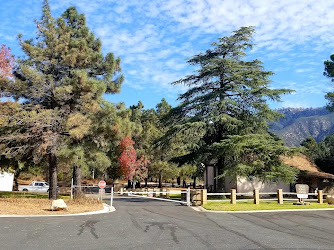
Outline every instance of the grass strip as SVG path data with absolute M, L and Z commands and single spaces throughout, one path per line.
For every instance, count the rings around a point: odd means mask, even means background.
M 225 200 L 223 201 L 208 201 L 203 207 L 208 210 L 221 211 L 240 211 L 263 210 L 269 210 L 292 209 L 309 209 L 330 208 L 334 208 L 334 205 L 330 205 L 327 203 L 321 204 L 314 202 L 310 202 L 310 205 L 292 205 L 297 201 L 284 201 L 284 204 L 278 204 L 277 201 L 260 201 L 259 205 L 253 204 L 253 201 L 246 201 L 242 200 L 237 202 L 237 204 L 230 204 L 230 200 Z

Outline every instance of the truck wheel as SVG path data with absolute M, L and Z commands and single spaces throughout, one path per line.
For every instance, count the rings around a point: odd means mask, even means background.
M 27 189 L 23 189 L 24 192 L 27 192 L 29 190 Z

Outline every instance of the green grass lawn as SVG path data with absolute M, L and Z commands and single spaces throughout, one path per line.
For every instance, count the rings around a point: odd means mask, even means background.
M 12 192 L 0 191 L 0 198 L 31 198 L 44 199 L 48 199 L 48 193 L 38 193 L 20 192 Z M 71 196 L 59 195 L 58 194 L 58 199 L 69 199 L 70 197 Z
M 260 199 L 260 204 L 257 205 L 253 204 L 253 201 L 237 201 L 237 204 L 230 204 L 230 200 L 225 200 L 221 201 L 208 201 L 206 205 L 203 205 L 204 208 L 208 210 L 223 211 L 237 211 L 260 210 L 268 210 L 291 209 L 306 209 L 329 208 L 334 208 L 334 205 L 330 205 L 326 203 L 322 204 L 317 203 L 312 201 L 310 205 L 292 205 L 297 201 L 284 201 L 284 204 L 280 205 L 281 204 L 277 204 L 277 201 L 261 201 Z
M 171 199 L 180 199 L 181 198 L 181 194 L 178 194 L 170 193 L 169 196 Z

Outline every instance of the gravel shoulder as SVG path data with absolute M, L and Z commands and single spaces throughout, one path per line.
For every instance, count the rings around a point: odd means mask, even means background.
M 102 210 L 103 208 L 103 204 L 99 203 L 95 200 L 80 200 L 76 201 L 64 200 L 68 207 L 68 211 L 64 210 L 56 211 L 51 211 L 50 209 L 52 201 L 45 199 L 23 198 L 0 198 L 0 215 L 59 215 L 72 214 L 83 213 Z

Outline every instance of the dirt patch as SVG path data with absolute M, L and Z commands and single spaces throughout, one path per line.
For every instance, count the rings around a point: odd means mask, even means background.
M 68 211 L 50 211 L 52 201 L 44 199 L 24 198 L 0 198 L 0 215 L 6 214 L 6 215 L 10 214 L 15 215 L 44 215 L 67 214 L 82 213 L 86 212 L 97 211 L 103 209 L 103 204 L 99 203 L 95 200 L 86 199 L 78 200 L 64 200 L 68 207 Z

